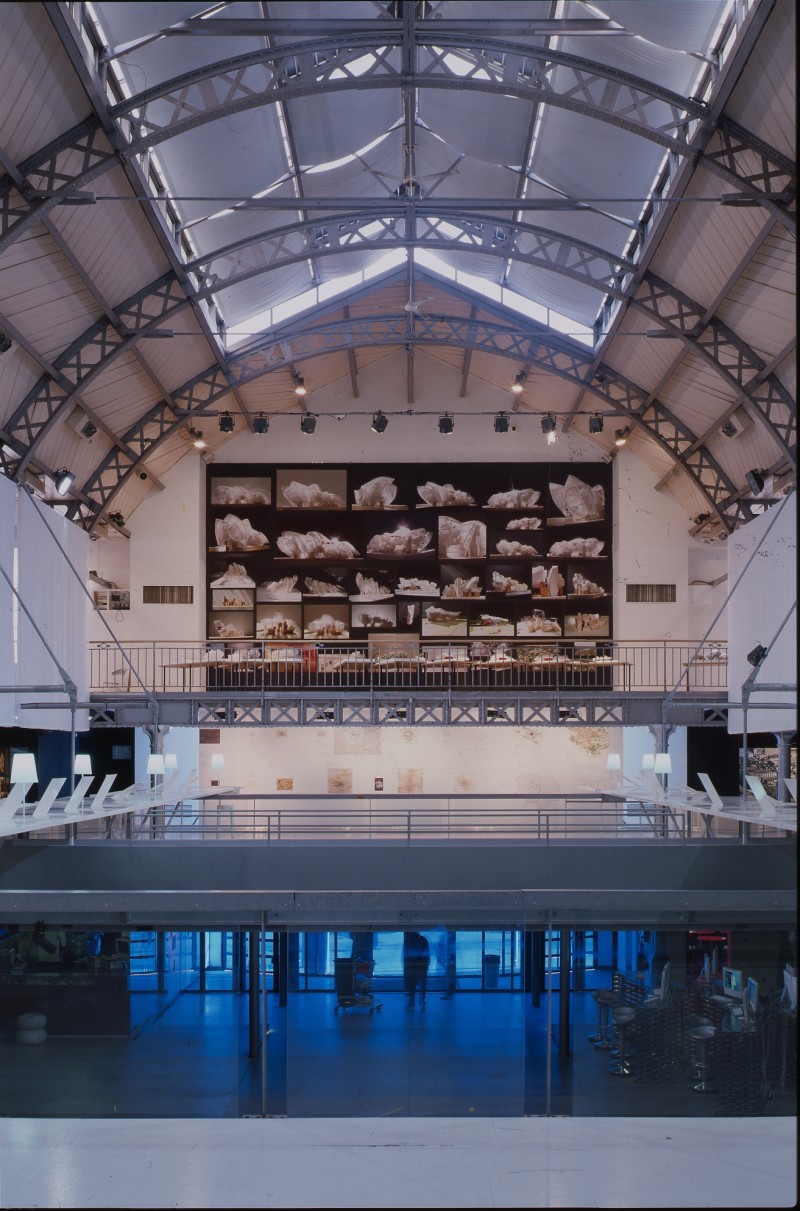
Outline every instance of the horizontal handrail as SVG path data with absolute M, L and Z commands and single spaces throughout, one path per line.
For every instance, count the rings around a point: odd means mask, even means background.
M 590 793 L 563 794 L 341 795 L 238 794 L 151 808 L 112 820 L 76 821 L 72 841 L 175 842 L 255 842 L 268 845 L 316 842 L 328 844 L 496 843 L 533 844 L 639 841 L 681 843 L 687 840 L 739 840 L 739 822 L 731 819 L 704 817 L 702 825 L 694 813 L 666 806 L 603 797 L 600 790 Z M 36 833 L 37 844 L 52 834 L 52 840 L 64 840 L 62 827 Z M 774 835 L 775 825 L 749 826 L 750 836 Z
M 90 687 L 93 692 L 106 691 L 140 693 L 199 693 L 232 690 L 258 693 L 294 690 L 436 688 L 549 690 L 553 689 L 667 693 L 678 684 L 682 692 L 727 690 L 727 644 L 723 641 L 708 642 L 698 647 L 698 641 L 597 641 L 585 646 L 581 640 L 428 642 L 400 637 L 395 640 L 339 643 L 249 641 L 218 642 L 128 641 L 120 646 L 100 640 L 90 644 Z

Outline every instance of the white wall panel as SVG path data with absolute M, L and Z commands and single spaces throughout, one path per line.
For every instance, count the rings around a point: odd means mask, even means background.
M 778 636 L 780 626 L 796 599 L 796 497 L 793 493 L 781 507 L 774 506 L 727 539 L 729 590 L 734 590 L 729 606 L 729 701 L 741 703 L 741 687 L 753 669 L 745 657 L 759 644 L 770 651 L 759 669 L 747 717 L 747 732 L 795 731 L 797 709 L 758 709 L 758 703 L 779 701 L 796 705 L 796 691 L 760 691 L 759 684 L 797 684 L 797 622 L 796 609 Z M 731 710 L 728 731 L 739 735 L 743 729 L 743 712 Z

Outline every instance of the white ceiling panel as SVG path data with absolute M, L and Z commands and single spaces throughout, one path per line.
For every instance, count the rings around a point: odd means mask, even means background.
M 75 270 L 49 237 L 42 233 L 24 237 L 11 246 L 0 259 L 0 296 L 3 312 L 42 355 L 50 359 L 56 357 L 99 318 L 97 304 Z
M 68 58 L 40 4 L 3 4 L 0 43 L 0 95 L 3 99 L 2 146 L 4 155 L 13 163 L 18 163 L 55 139 L 67 129 L 87 118 L 90 112 L 87 96 L 70 70 Z
M 796 145 L 796 5 L 788 0 L 777 0 L 772 9 L 765 29 L 750 57 L 747 74 L 734 91 L 726 108 L 736 121 L 790 158 L 794 158 Z

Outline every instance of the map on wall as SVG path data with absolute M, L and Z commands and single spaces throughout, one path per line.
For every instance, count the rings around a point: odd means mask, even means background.
M 394 634 L 429 639 L 607 639 L 612 637 L 611 466 L 602 463 L 416 464 L 323 466 L 248 464 L 210 465 L 207 474 L 207 638 L 220 644 L 342 642 Z

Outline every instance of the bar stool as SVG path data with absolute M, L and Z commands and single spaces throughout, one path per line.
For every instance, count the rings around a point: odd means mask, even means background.
M 693 1086 L 694 1091 L 702 1093 L 714 1092 L 713 1088 L 707 1079 L 708 1053 L 708 1044 L 710 1039 L 714 1037 L 717 1029 L 712 1025 L 702 1025 L 693 1028 L 690 1032 L 690 1039 L 695 1042 L 698 1050 L 698 1065 L 700 1072 L 700 1082 Z
M 635 1017 L 635 1010 L 629 1006 L 620 1005 L 611 1008 L 611 1013 L 618 1038 L 619 1055 L 617 1059 L 609 1066 L 609 1072 L 614 1075 L 625 1076 L 631 1075 L 632 1070 L 626 1052 L 626 1033 L 628 1027 Z
M 713 1026 L 711 1019 L 700 1014 L 689 1014 L 685 1023 L 688 1041 L 688 1061 L 690 1066 L 689 1079 L 699 1081 L 702 1077 L 699 1061 L 699 1049 L 697 1045 L 697 1040 L 692 1037 L 692 1030 L 702 1026 Z
M 598 1008 L 598 1032 L 594 1042 L 595 1049 L 602 1050 L 610 1050 L 612 1046 L 608 1036 L 609 1032 L 609 1013 L 611 1006 L 619 1003 L 619 993 L 612 989 L 595 990 L 592 994 Z M 594 1041 L 590 1037 L 589 1042 Z

